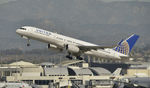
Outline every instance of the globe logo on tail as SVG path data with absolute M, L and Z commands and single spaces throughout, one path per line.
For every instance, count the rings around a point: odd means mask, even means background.
M 129 53 L 129 45 L 127 41 L 122 41 L 122 43 L 118 45 L 118 46 L 114 48 L 114 50 L 123 54 L 128 55 Z
M 120 52 L 126 55 L 130 54 L 129 53 L 129 45 L 127 41 L 123 41 L 121 45 L 122 46 L 122 50 L 120 50 L 124 52 Z
M 129 53 L 130 53 L 132 49 L 139 37 L 139 35 L 134 34 L 132 35 L 128 38 L 124 40 L 121 40 L 115 48 L 112 49 L 115 50 L 117 52 L 121 53 L 125 55 L 129 55 Z

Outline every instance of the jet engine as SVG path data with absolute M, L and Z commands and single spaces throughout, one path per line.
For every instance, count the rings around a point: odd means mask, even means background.
M 48 49 L 58 49 L 58 47 L 52 44 L 48 44 Z
M 72 53 L 79 53 L 80 49 L 76 46 L 72 45 L 66 45 L 66 50 L 67 50 Z

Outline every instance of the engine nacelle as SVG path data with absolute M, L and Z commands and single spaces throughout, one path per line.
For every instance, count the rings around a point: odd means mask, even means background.
M 58 47 L 52 44 L 48 44 L 48 49 L 58 49 Z
M 80 49 L 76 46 L 72 45 L 68 45 L 67 48 L 68 51 L 74 53 L 79 53 Z

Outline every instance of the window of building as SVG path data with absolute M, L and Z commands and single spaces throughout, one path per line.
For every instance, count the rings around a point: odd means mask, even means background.
M 50 82 L 54 82 L 51 80 L 35 80 L 35 84 L 40 85 L 49 85 Z

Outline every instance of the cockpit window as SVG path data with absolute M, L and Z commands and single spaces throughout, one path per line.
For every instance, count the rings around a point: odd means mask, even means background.
M 21 28 L 19 29 L 26 30 L 25 28 Z

